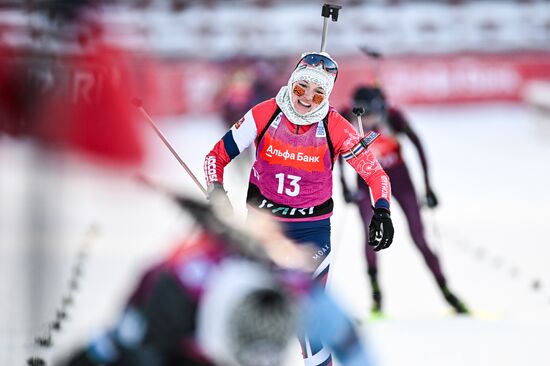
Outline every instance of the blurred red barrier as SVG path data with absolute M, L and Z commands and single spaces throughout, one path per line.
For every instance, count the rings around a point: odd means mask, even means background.
M 436 104 L 491 101 L 520 101 L 525 87 L 529 81 L 540 79 L 550 79 L 550 53 L 533 53 L 493 54 L 421 55 L 388 57 L 380 62 L 380 78 L 391 101 L 400 104 Z M 216 97 L 219 93 L 224 76 L 229 68 L 228 63 L 224 64 L 202 60 L 180 60 L 162 61 L 150 59 L 144 67 L 144 100 L 154 114 L 166 115 L 186 113 L 207 113 L 218 112 L 220 107 Z M 339 109 L 348 104 L 351 93 L 358 85 L 372 82 L 374 75 L 368 59 L 363 55 L 339 57 L 340 71 L 336 86 L 331 97 L 331 103 Z M 293 66 L 293 60 L 288 60 L 288 73 L 280 72 L 276 81 L 281 85 L 285 84 Z

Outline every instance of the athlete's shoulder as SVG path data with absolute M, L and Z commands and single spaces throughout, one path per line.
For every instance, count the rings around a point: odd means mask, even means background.
M 349 121 L 345 118 L 335 109 L 331 107 L 328 113 L 328 132 L 331 138 L 333 144 L 334 150 L 340 153 L 342 152 L 342 150 L 350 147 L 347 145 L 353 145 L 359 140 L 359 136 Z
M 398 108 L 394 106 L 391 106 L 388 110 L 388 121 L 393 129 L 397 131 L 402 131 L 406 129 L 407 128 L 408 122 L 402 111 Z
M 277 108 L 277 106 L 275 98 L 272 98 L 265 101 L 261 102 L 257 104 L 251 109 L 254 119 L 256 120 L 260 119 L 265 118 L 269 119 Z
M 388 108 L 388 116 L 391 118 L 403 118 L 403 113 L 399 107 L 393 105 Z
M 328 118 L 329 128 L 339 128 L 346 127 L 351 123 L 333 107 L 331 106 L 328 113 Z

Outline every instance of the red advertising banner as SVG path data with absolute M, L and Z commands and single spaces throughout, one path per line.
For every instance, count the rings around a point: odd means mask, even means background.
M 497 54 L 486 55 L 474 54 L 389 57 L 378 61 L 378 71 L 375 71 L 372 61 L 362 55 L 339 58 L 340 71 L 336 85 L 331 97 L 331 104 L 338 108 L 349 104 L 353 91 L 357 86 L 371 83 L 376 79 L 380 80 L 391 102 L 401 104 L 435 104 L 492 101 L 520 101 L 526 85 L 533 80 L 550 80 L 550 53 L 522 53 L 520 54 Z M 216 112 L 220 109 L 220 96 L 224 91 L 224 85 L 231 62 L 219 63 L 201 60 L 169 61 L 149 60 L 142 65 L 143 93 L 155 114 L 207 113 Z M 275 90 L 286 83 L 294 65 L 293 60 L 287 60 L 285 68 L 270 80 L 276 83 Z M 249 61 L 250 67 L 254 68 L 254 61 Z
M 526 84 L 530 81 L 540 79 L 550 79 L 550 53 L 539 54 L 479 55 L 421 56 L 390 58 L 379 61 L 379 78 L 391 101 L 400 104 L 429 104 L 492 101 L 520 101 Z M 374 78 L 371 66 L 358 58 L 341 62 L 342 73 L 332 103 L 336 105 L 346 104 L 354 88 L 360 84 L 371 82 Z

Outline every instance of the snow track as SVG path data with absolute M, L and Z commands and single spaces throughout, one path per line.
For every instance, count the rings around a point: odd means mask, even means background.
M 439 254 L 450 285 L 476 313 L 473 317 L 452 317 L 410 238 L 401 210 L 394 205 L 393 215 L 396 232 L 394 244 L 380 255 L 380 269 L 387 319 L 362 323 L 371 349 L 380 366 L 420 365 L 425 366 L 550 365 L 550 351 L 546 348 L 550 334 L 550 226 L 548 222 L 550 203 L 550 121 L 535 117 L 534 113 L 519 105 L 498 104 L 455 107 L 411 108 L 406 111 L 427 150 L 433 186 L 442 204 L 434 213 L 423 212 L 430 244 Z M 188 228 L 188 221 L 168 199 L 136 183 L 131 172 L 103 170 L 75 157 L 46 158 L 39 155 L 30 143 L 1 138 L 0 143 L 0 358 L 0 365 L 23 365 L 30 356 L 41 356 L 48 362 L 114 321 L 140 271 L 163 256 Z M 356 208 L 345 205 L 340 196 L 339 181 L 335 179 L 335 214 L 333 220 L 333 236 L 337 247 L 330 289 L 355 318 L 367 320 L 370 296 L 361 246 L 363 236 Z M 224 132 L 217 120 L 189 117 L 158 121 L 159 126 L 200 180 L 203 176 L 202 160 L 212 145 Z M 145 129 L 152 152 L 143 172 L 150 177 L 174 188 L 200 197 L 200 193 L 152 131 Z M 67 306 L 67 319 L 63 321 L 61 331 L 52 331 L 53 348 L 41 349 L 32 344 L 34 338 L 46 333 L 69 290 L 74 266 L 91 224 L 99 229 L 89 246 L 72 305 Z M 245 174 L 235 165 L 226 174 L 226 185 L 239 215 L 244 217 Z M 420 164 L 412 146 L 404 143 L 405 155 L 415 182 L 420 183 Z M 288 360 L 291 366 L 300 364 L 296 348 Z

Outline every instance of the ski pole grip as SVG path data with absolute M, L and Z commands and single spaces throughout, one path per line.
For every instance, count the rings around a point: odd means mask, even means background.
M 338 20 L 339 10 L 343 7 L 339 5 L 325 4 L 322 7 L 322 13 L 321 15 L 326 18 L 332 17 L 332 21 L 336 21 Z
M 352 111 L 354 115 L 358 116 L 358 117 L 364 114 L 365 112 L 364 108 L 362 107 L 354 107 Z

